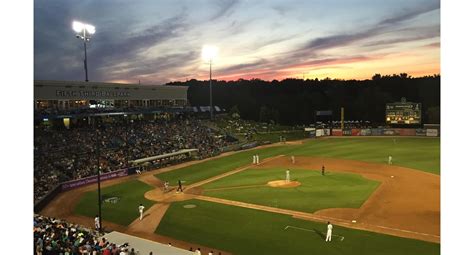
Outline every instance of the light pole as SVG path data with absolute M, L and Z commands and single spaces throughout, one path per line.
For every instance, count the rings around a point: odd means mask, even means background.
M 83 40 L 84 50 L 84 61 L 85 77 L 85 81 L 88 82 L 87 56 L 86 42 L 89 42 L 91 38 L 91 35 L 95 33 L 95 27 L 89 24 L 82 23 L 77 21 L 73 21 L 72 26 L 73 29 L 76 33 L 76 38 Z M 98 195 L 98 207 L 99 227 L 99 231 L 102 232 L 102 224 L 101 201 L 101 191 L 100 168 L 100 139 L 99 141 L 100 133 L 98 119 L 98 115 L 94 120 L 94 125 L 96 129 L 97 134 L 96 135 L 96 146 L 97 168 L 97 173 Z
M 210 103 L 210 116 L 211 122 L 213 119 L 213 112 L 212 91 L 212 62 L 216 57 L 218 52 L 218 48 L 214 46 L 206 45 L 204 45 L 202 51 L 202 59 L 209 62 L 209 83 Z
M 89 24 L 85 24 L 77 21 L 74 21 L 72 25 L 73 29 L 77 34 L 76 33 L 76 38 L 83 40 L 84 50 L 84 61 L 85 77 L 85 81 L 88 82 L 88 78 L 87 59 L 87 55 L 86 42 L 89 42 L 91 38 L 91 35 L 95 33 L 95 27 Z

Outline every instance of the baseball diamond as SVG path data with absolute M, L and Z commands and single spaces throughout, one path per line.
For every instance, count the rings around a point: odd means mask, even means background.
M 328 252 L 327 247 L 319 246 L 318 242 L 324 241 L 324 222 L 329 221 L 334 225 L 334 241 L 344 238 L 342 243 L 333 243 L 341 249 L 359 249 L 363 246 L 367 254 L 375 254 L 382 249 L 385 254 L 405 252 L 405 247 L 418 247 L 413 254 L 433 254 L 439 252 L 439 174 L 439 162 L 431 162 L 433 153 L 439 148 L 439 138 L 398 138 L 395 145 L 392 138 L 329 138 L 304 140 L 300 143 L 268 145 L 209 159 L 189 162 L 103 182 L 102 196 L 121 198 L 116 204 L 110 203 L 103 205 L 104 227 L 163 242 L 185 242 L 189 245 L 208 247 L 225 253 L 246 254 L 264 249 L 275 254 L 287 254 L 289 250 L 273 243 L 280 238 L 299 244 L 296 250 L 304 254 L 308 249 Z M 59 217 L 89 226 L 96 210 L 93 202 L 97 195 L 94 184 L 61 193 L 42 210 L 42 214 Z M 162 188 L 165 180 L 173 184 L 173 177 L 184 181 L 184 193 L 166 192 Z M 292 180 L 299 184 L 286 187 L 268 184 L 276 181 L 285 186 L 285 171 L 290 167 Z M 384 243 L 384 248 L 370 249 L 361 241 L 362 236 L 367 242 L 371 240 Z M 143 203 L 146 209 L 142 221 L 137 220 L 136 203 Z M 383 155 L 391 153 L 395 159 L 393 166 L 385 163 Z M 250 156 L 256 153 L 260 154 L 261 160 L 259 165 L 252 164 Z M 284 233 L 289 228 L 310 230 L 291 233 Z M 227 233 L 230 239 L 226 242 L 219 233 Z M 320 166 L 325 164 L 326 174 L 321 176 Z M 294 164 L 289 155 L 297 155 Z M 251 248 L 247 240 L 251 240 L 255 247 Z M 174 184 L 169 187 L 175 190 L 178 186 Z M 314 236 L 303 233 L 312 231 Z

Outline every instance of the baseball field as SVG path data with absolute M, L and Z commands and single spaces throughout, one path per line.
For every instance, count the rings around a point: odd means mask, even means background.
M 163 242 L 169 242 L 186 249 L 190 247 L 201 247 L 203 251 L 211 250 L 220 251 L 224 254 L 421 254 L 440 254 L 440 138 L 411 138 L 393 137 L 347 138 L 341 137 L 306 140 L 268 145 L 259 148 L 222 155 L 211 159 L 188 163 L 104 182 L 102 192 L 103 207 L 102 212 L 105 228 L 111 229 Z M 62 193 L 41 212 L 46 215 L 63 218 L 89 226 L 93 226 L 93 218 L 97 213 L 97 195 L 94 184 Z M 327 220 L 334 225 L 332 243 L 324 242 Z M 146 208 L 144 220 L 139 221 L 137 207 L 141 202 Z M 175 193 L 178 180 L 182 181 L 185 189 L 183 193 Z M 260 156 L 260 164 L 252 164 L 252 157 L 255 153 Z M 171 186 L 166 192 L 163 188 L 163 181 L 168 181 Z M 393 157 L 393 165 L 387 164 L 389 154 Z M 290 171 L 290 181 L 285 181 L 287 169 Z M 325 170 L 324 176 L 320 170 L 324 164 Z M 291 156 L 295 156 L 295 162 L 291 162 Z

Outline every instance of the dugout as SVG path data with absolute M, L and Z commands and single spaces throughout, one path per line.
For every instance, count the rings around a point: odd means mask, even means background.
M 198 149 L 183 149 L 178 151 L 144 158 L 128 161 L 134 166 L 129 169 L 129 174 L 134 174 L 137 169 L 141 169 L 144 170 L 155 167 L 162 167 L 171 164 L 180 163 L 178 162 L 184 161 L 190 158 L 194 160 L 197 156 Z

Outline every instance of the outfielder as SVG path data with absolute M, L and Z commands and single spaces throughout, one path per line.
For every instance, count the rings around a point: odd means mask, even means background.
M 256 155 L 253 155 L 253 164 L 256 164 Z
M 389 155 L 388 160 L 388 164 L 391 165 L 392 165 L 392 157 L 393 156 Z
M 144 219 L 143 218 L 143 212 L 145 207 L 141 204 L 140 205 L 138 208 L 140 215 L 140 220 Z
M 257 153 L 256 158 L 256 164 L 259 164 L 259 155 Z
M 290 170 L 288 170 L 290 169 L 286 170 L 286 182 L 290 182 Z
M 332 231 L 333 226 L 332 225 L 330 222 L 328 222 L 327 229 L 326 242 L 331 241 Z

